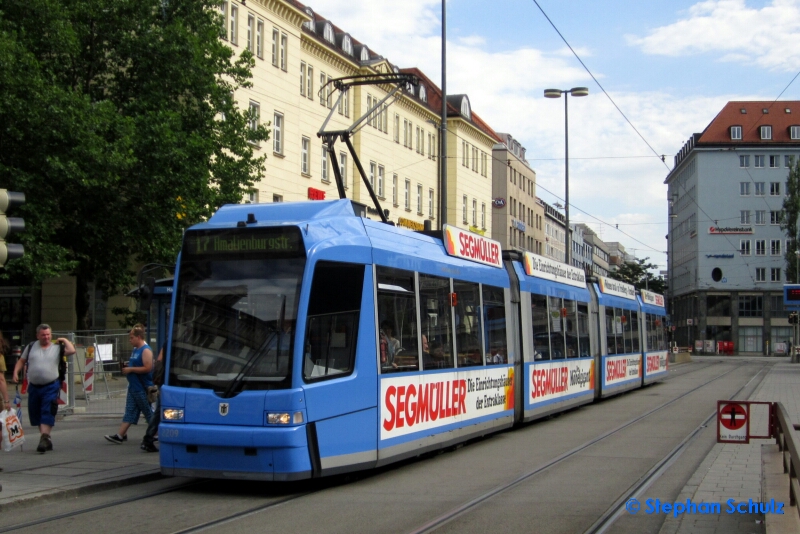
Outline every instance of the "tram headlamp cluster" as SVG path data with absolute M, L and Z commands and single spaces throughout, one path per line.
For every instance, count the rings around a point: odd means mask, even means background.
M 304 422 L 303 413 L 300 411 L 292 413 L 287 412 L 271 413 L 267 413 L 267 424 L 273 424 L 285 425 L 294 424 L 300 424 Z
M 162 413 L 163 419 L 170 421 L 176 421 L 183 420 L 184 416 L 184 410 L 176 408 L 165 408 Z

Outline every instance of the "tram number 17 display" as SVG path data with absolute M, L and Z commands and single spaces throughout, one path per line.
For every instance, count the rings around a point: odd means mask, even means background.
M 298 228 L 289 227 L 287 228 L 270 229 L 207 231 L 197 231 L 186 234 L 184 249 L 185 253 L 192 256 L 243 255 L 295 255 L 303 251 L 303 244 Z

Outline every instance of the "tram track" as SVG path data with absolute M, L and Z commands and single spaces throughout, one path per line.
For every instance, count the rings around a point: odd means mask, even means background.
M 631 419 L 600 435 L 595 437 L 501 485 L 495 487 L 473 499 L 462 504 L 410 531 L 410 534 L 422 534 L 434 531 L 455 519 L 468 513 L 491 499 L 520 485 L 535 476 L 575 456 L 579 453 L 630 427 L 693 393 L 742 368 L 754 363 L 744 362 L 729 370 Z M 636 484 L 632 489 L 620 496 L 586 533 L 595 533 L 604 532 L 621 513 L 628 498 L 627 494 L 637 494 L 645 489 L 657 479 L 670 462 L 674 460 L 708 423 L 715 413 L 708 417 L 646 474 L 641 484 Z M 762 365 L 758 373 L 741 388 L 730 397 L 735 397 L 762 372 L 768 365 Z

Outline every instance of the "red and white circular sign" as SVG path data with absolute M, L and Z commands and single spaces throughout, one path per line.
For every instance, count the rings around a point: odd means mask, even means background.
M 723 406 L 720 411 L 720 421 L 725 428 L 732 430 L 737 430 L 743 427 L 747 421 L 747 410 L 743 405 L 735 403 L 730 403 Z

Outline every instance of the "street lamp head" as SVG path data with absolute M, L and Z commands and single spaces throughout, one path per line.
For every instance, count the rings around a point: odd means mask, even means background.
M 544 93 L 544 97 L 549 98 L 560 98 L 561 94 L 565 91 L 563 91 L 559 89 L 545 89 Z
M 587 87 L 576 87 L 569 90 L 570 95 L 571 95 L 575 97 L 579 97 L 588 96 L 589 92 L 589 91 Z

